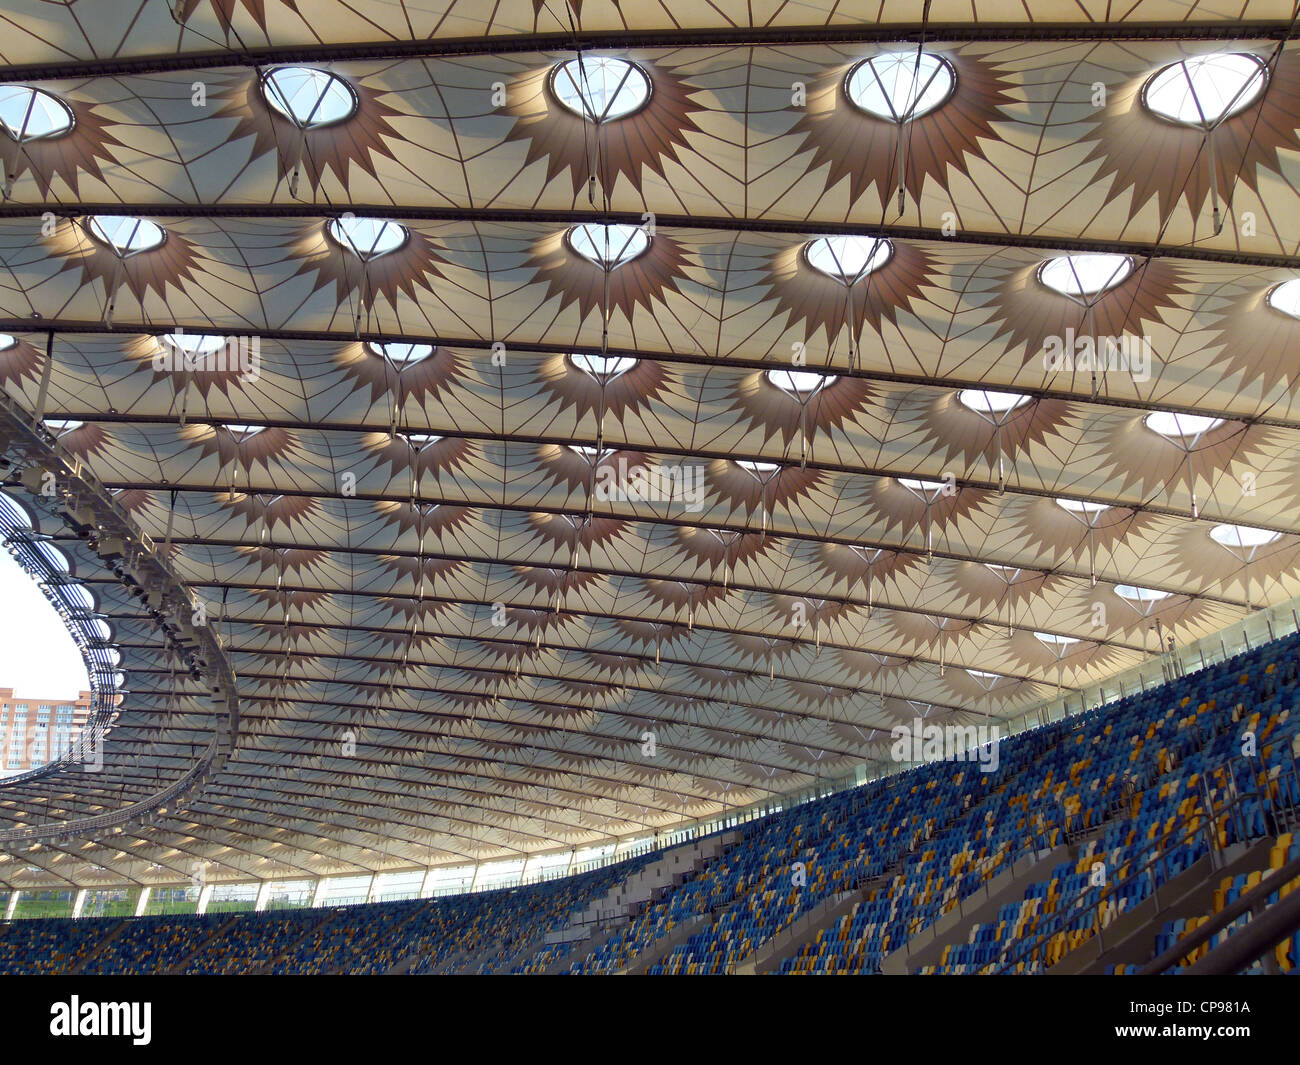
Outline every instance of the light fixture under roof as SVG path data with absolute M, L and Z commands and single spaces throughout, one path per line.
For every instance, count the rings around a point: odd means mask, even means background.
M 937 109 L 949 99 L 955 88 L 956 76 L 952 66 L 944 59 L 930 52 L 907 51 L 886 53 L 866 59 L 851 70 L 845 82 L 845 93 L 855 106 L 876 117 L 900 123 L 922 116 Z
M 1098 514 L 1110 509 L 1110 505 L 1095 502 L 1088 500 L 1078 500 L 1058 497 L 1055 501 L 1061 508 L 1073 513 L 1083 514 L 1087 516 Z
M 1162 68 L 1148 80 L 1142 92 L 1142 101 L 1151 112 L 1173 122 L 1203 129 L 1211 129 L 1227 118 L 1244 111 L 1259 98 L 1265 87 L 1267 76 L 1265 64 L 1259 57 L 1248 53 L 1214 53 L 1189 58 Z
M 1171 439 L 1179 439 L 1199 436 L 1209 430 L 1222 425 L 1224 420 L 1216 417 L 1163 411 L 1156 411 L 1147 415 L 1144 420 L 1148 428 L 1162 436 Z
M 356 95 L 346 81 L 330 72 L 313 68 L 288 66 L 274 69 L 263 76 L 261 86 L 264 97 L 272 109 L 301 129 L 315 129 L 344 121 L 356 113 L 358 105 Z
M 645 72 L 633 62 L 613 57 L 581 56 L 556 65 L 551 76 L 551 88 L 556 97 L 564 107 L 576 114 L 597 123 L 623 118 L 641 109 L 649 101 L 653 86 Z
M 94 215 L 87 221 L 86 226 L 91 235 L 100 242 L 109 246 L 122 258 L 156 249 L 165 242 L 166 232 L 161 226 L 147 219 L 134 216 Z
M 804 255 L 809 265 L 819 272 L 850 285 L 883 266 L 891 258 L 893 251 L 891 242 L 886 239 L 852 235 L 839 235 L 817 238 L 805 244 Z
M 1162 600 L 1170 596 L 1170 592 L 1130 585 L 1121 584 L 1114 587 L 1115 594 L 1127 600 L 1146 603 Z
M 1224 523 L 1217 525 L 1210 530 L 1209 535 L 1215 542 L 1230 548 L 1252 548 L 1266 545 L 1280 539 L 1281 533 L 1254 527 Z
M 1293 318 L 1300 318 L 1300 278 L 1295 278 L 1282 283 L 1274 287 L 1267 295 L 1266 302 L 1272 308 Z
M 571 353 L 568 358 L 574 366 L 600 381 L 610 381 L 633 368 L 639 362 L 636 358 L 625 356 L 610 356 L 581 353 Z
M 367 343 L 367 348 L 371 353 L 381 357 L 386 357 L 398 366 L 404 366 L 423 360 L 432 354 L 434 350 L 434 345 L 422 343 L 392 342 L 377 342 L 371 341 Z
M 364 261 L 370 261 L 392 252 L 403 246 L 409 238 L 409 230 L 399 223 L 389 220 L 346 214 L 330 221 L 327 228 L 330 235 L 337 243 L 350 250 Z
M 964 389 L 959 392 L 959 402 L 964 406 L 979 413 L 993 415 L 1007 413 L 1029 402 L 1030 397 L 1024 394 L 976 389 Z
M 839 379 L 836 375 L 824 375 L 807 371 L 783 370 L 769 370 L 765 373 L 770 384 L 797 398 L 809 396 L 829 386 Z
M 1080 298 L 1098 295 L 1118 286 L 1131 275 L 1135 267 L 1134 260 L 1128 255 L 1105 253 L 1083 253 L 1049 259 L 1039 267 L 1038 278 L 1043 285 L 1063 295 Z
M 583 223 L 572 227 L 567 234 L 568 243 L 574 252 L 596 265 L 613 269 L 626 264 L 644 253 L 649 248 L 650 238 L 643 227 L 622 223 Z
M 75 123 L 74 115 L 70 108 L 55 96 L 41 89 L 19 85 L 2 85 L 0 89 L 0 120 L 12 138 L 20 143 L 61 136 L 71 131 Z

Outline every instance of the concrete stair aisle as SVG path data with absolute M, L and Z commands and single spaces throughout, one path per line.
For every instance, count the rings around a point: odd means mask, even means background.
M 77 963 L 68 969 L 67 974 L 72 975 L 81 974 L 93 959 L 97 957 L 106 946 L 121 935 L 127 925 L 127 919 L 123 918 L 118 920 L 106 933 L 98 939 L 91 950 Z

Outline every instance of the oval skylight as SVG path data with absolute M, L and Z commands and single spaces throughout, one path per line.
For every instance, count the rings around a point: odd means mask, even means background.
M 209 334 L 189 334 L 179 330 L 174 333 L 164 335 L 161 339 L 170 345 L 187 354 L 200 355 L 212 354 L 225 348 L 227 338 L 223 335 Z
M 263 431 L 264 426 L 231 423 L 227 423 L 224 427 L 228 432 L 238 440 L 242 441 L 252 437 Z
M 1251 548 L 1265 545 L 1280 539 L 1281 533 L 1249 526 L 1229 524 L 1218 524 L 1208 533 L 1214 541 L 1226 547 L 1235 548 Z
M 959 392 L 959 402 L 971 410 L 988 414 L 1000 414 L 1009 412 L 1029 402 L 1030 397 L 1022 394 L 1006 392 L 971 389 L 964 389 Z
M 1079 500 L 1063 498 L 1056 498 L 1056 502 L 1061 508 L 1073 513 L 1080 513 L 1086 515 L 1098 514 L 1111 508 L 1108 505 L 1086 500 Z
M 155 249 L 161 246 L 167 237 L 163 228 L 150 220 L 133 216 L 97 215 L 89 219 L 87 227 L 93 237 L 112 248 L 123 257 Z
M 625 356 L 606 356 L 582 353 L 571 353 L 569 357 L 570 362 L 577 368 L 600 380 L 609 381 L 633 368 L 639 362 L 636 358 Z
M 1068 646 L 1079 642 L 1078 638 L 1064 635 L 1046 632 L 1036 631 L 1034 635 L 1040 640 L 1048 644 L 1059 646 Z
M 774 472 L 782 468 L 779 463 L 758 460 L 736 459 L 735 464 L 752 473 L 758 474 L 762 474 Z
M 652 90 L 651 80 L 639 66 L 626 60 L 610 57 L 584 56 L 563 62 L 554 68 L 551 81 L 552 90 L 562 105 L 575 114 L 597 123 L 623 118 L 641 109 L 649 100 Z
M 1171 121 L 1204 129 L 1212 128 L 1224 119 L 1244 111 L 1254 103 L 1264 90 L 1267 76 L 1264 62 L 1257 56 L 1246 53 L 1214 53 L 1189 58 L 1161 69 L 1147 83 L 1141 95 L 1145 106 L 1154 113 Z
M 1000 674 L 971 668 L 967 668 L 967 672 L 976 678 L 995 681 L 1002 678 Z
M 1043 263 L 1038 272 L 1040 282 L 1045 286 L 1063 295 L 1074 297 L 1094 296 L 1114 288 L 1130 276 L 1135 267 L 1133 259 L 1126 255 L 1107 253 L 1086 253 L 1053 258 Z
M 602 454 L 602 449 L 593 446 L 577 444 L 571 444 L 566 446 L 576 454 L 590 461 L 598 459 Z
M 402 366 L 414 363 L 426 358 L 434 352 L 434 345 L 419 343 L 393 342 L 373 342 L 367 342 L 367 349 L 373 354 L 390 359 L 395 365 Z
M 1147 415 L 1144 420 L 1147 427 L 1166 438 L 1177 439 L 1198 436 L 1207 431 L 1223 424 L 1223 419 L 1212 417 L 1181 413 L 1158 411 Z
M 17 338 L 9 334 L 0 334 L 0 351 L 8 350 L 17 344 Z
M 923 493 L 939 492 L 948 487 L 948 482 L 914 478 L 897 478 L 899 484 L 916 492 Z
M 806 371 L 780 370 L 770 370 L 765 373 L 770 384 L 795 397 L 807 396 L 832 384 L 839 378 L 835 375 L 824 375 Z
M 892 245 L 888 239 L 849 235 L 816 238 L 805 246 L 804 253 L 807 262 L 813 269 L 847 284 L 852 284 L 887 263 L 892 255 Z
M 591 262 L 603 267 L 616 268 L 638 257 L 648 249 L 651 239 L 642 227 L 621 223 L 582 223 L 568 230 L 567 239 L 574 252 Z
M 0 120 L 13 138 L 21 143 L 64 135 L 73 129 L 75 119 L 71 109 L 56 97 L 41 89 L 18 85 L 0 85 Z
M 336 242 L 350 250 L 365 262 L 390 253 L 403 246 L 409 238 L 409 232 L 406 227 L 396 222 L 383 219 L 345 215 L 330 221 L 327 231 Z
M 403 434 L 411 445 L 418 451 L 444 438 L 441 435 L 429 433 L 411 432 Z
M 31 528 L 31 520 L 25 508 L 12 497 L 6 493 L 0 491 L 0 519 L 6 527 Z
M 61 435 L 65 433 L 70 432 L 84 425 L 84 421 L 69 419 L 58 419 L 48 418 L 44 420 L 45 426 L 56 435 Z
M 1266 297 L 1267 304 L 1274 309 L 1294 318 L 1300 318 L 1300 277 L 1282 283 L 1273 288 Z
M 1117 585 L 1114 590 L 1116 595 L 1128 600 L 1140 602 L 1154 602 L 1169 597 L 1172 593 L 1165 591 L 1129 585 Z
M 908 51 L 887 53 L 867 59 L 855 66 L 846 78 L 845 91 L 850 101 L 859 108 L 876 117 L 896 122 L 904 122 L 931 112 L 946 102 L 954 91 L 956 80 L 955 72 L 947 61 L 932 53 Z
M 264 97 L 273 110 L 302 129 L 312 129 L 331 125 L 345 120 L 355 114 L 358 105 L 356 95 L 346 81 L 326 71 L 307 67 L 280 67 L 269 72 L 262 79 L 261 86 Z

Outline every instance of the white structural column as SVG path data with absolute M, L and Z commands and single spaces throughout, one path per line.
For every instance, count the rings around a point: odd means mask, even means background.
M 367 887 L 365 898 L 366 903 L 375 901 L 375 891 L 378 878 L 378 874 L 372 874 Z
M 206 913 L 215 889 L 215 885 L 211 884 L 205 884 L 201 887 L 195 914 L 201 915 Z
M 147 906 L 151 891 L 150 886 L 143 886 L 140 891 L 139 899 L 138 899 L 135 911 L 135 916 L 139 917 L 143 915 Z
M 84 888 L 78 890 L 74 898 L 72 917 L 75 919 L 80 918 L 84 909 L 84 905 L 88 894 L 88 890 Z
M 255 912 L 263 912 L 265 909 L 271 886 L 270 882 L 266 881 L 259 882 L 255 903 Z
M 325 895 L 326 878 L 322 877 L 317 880 L 313 893 L 311 904 L 312 908 L 316 908 L 322 905 Z
M 20 895 L 20 891 L 14 889 L 11 893 L 5 915 L 5 920 L 10 920 L 13 918 Z
M 420 899 L 426 899 L 432 897 L 432 880 L 435 874 L 435 869 L 431 867 L 427 869 L 423 879 L 420 891 Z

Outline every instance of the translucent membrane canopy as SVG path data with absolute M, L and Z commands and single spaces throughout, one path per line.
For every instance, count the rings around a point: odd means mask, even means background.
M 1107 253 L 1083 253 L 1049 259 L 1039 267 L 1038 278 L 1043 285 L 1063 295 L 1074 297 L 1094 296 L 1114 288 L 1128 278 L 1135 268 L 1133 259 L 1127 255 Z
M 807 262 L 813 269 L 847 284 L 851 284 L 879 268 L 889 261 L 893 251 L 892 244 L 887 239 L 850 235 L 841 235 L 817 238 L 805 245 L 804 254 Z
M 430 356 L 434 350 L 434 345 L 419 343 L 395 342 L 368 342 L 367 347 L 373 354 L 387 358 L 397 365 L 402 366 L 415 363 Z
M 83 421 L 72 419 L 58 419 L 48 418 L 44 420 L 45 426 L 52 432 L 58 435 L 75 430 L 85 424 Z
M 1109 505 L 1086 500 L 1079 500 L 1063 498 L 1056 498 L 1056 504 L 1069 512 L 1087 515 L 1097 514 L 1110 509 Z
M 778 463 L 758 460 L 739 459 L 735 460 L 737 465 L 753 473 L 770 473 L 780 469 L 781 465 Z
M 772 385 L 793 396 L 800 397 L 809 395 L 832 384 L 839 378 L 835 375 L 826 375 L 805 371 L 781 370 L 767 370 L 766 375 L 768 380 Z
M 1068 646 L 1079 642 L 1078 638 L 1059 634 L 1037 631 L 1034 635 L 1040 640 L 1048 644 L 1059 646 Z
M 638 359 L 627 356 L 608 356 L 580 353 L 573 353 L 569 357 L 571 363 L 577 368 L 600 380 L 612 380 L 637 365 Z
M 1158 411 L 1147 415 L 1144 421 L 1148 428 L 1157 433 L 1168 438 L 1180 438 L 1195 437 L 1224 423 L 1222 418 L 1180 413 Z
M 2 85 L 0 89 L 0 121 L 13 138 L 23 143 L 40 139 L 57 137 L 70 132 L 76 122 L 71 109 L 55 96 L 41 89 L 19 85 Z
M 156 249 L 165 242 L 166 232 L 161 226 L 147 219 L 134 216 L 96 215 L 87 220 L 86 227 L 95 239 L 111 247 L 122 257 Z
M 364 261 L 369 261 L 390 253 L 403 246 L 409 238 L 409 230 L 398 222 L 378 218 L 362 217 L 348 214 L 330 221 L 327 232 L 338 243 L 351 251 Z
M 1116 585 L 1115 590 L 1116 595 L 1128 600 L 1140 602 L 1152 602 L 1162 600 L 1173 593 L 1165 591 L 1129 585 Z
M 309 129 L 327 126 L 346 120 L 356 113 L 358 105 L 356 95 L 345 80 L 329 72 L 313 68 L 288 66 L 274 69 L 263 77 L 261 86 L 264 97 L 271 108 L 300 128 Z
M 57 548 L 46 542 L 41 541 L 34 544 L 35 549 L 43 556 L 54 571 L 67 574 L 70 570 L 70 565 L 66 556 Z
M 69 601 L 75 609 L 83 611 L 92 611 L 95 607 L 95 599 L 92 593 L 83 585 L 79 584 L 67 584 L 60 590 L 64 599 Z
M 1147 82 L 1142 95 L 1143 103 L 1153 113 L 1174 122 L 1206 129 L 1212 128 L 1224 119 L 1243 111 L 1256 101 L 1264 90 L 1267 76 L 1264 63 L 1259 57 L 1248 53 L 1214 53 L 1189 58 L 1161 69 Z
M 6 527 L 31 528 L 31 520 L 26 510 L 12 497 L 6 493 L 0 491 L 0 520 Z
M 649 101 L 653 86 L 645 72 L 633 62 L 613 57 L 583 56 L 558 64 L 553 71 L 551 81 L 552 91 L 561 104 L 572 112 L 596 123 L 623 118 L 641 109 Z
M 1251 548 L 1265 545 L 1279 539 L 1281 534 L 1273 531 L 1247 526 L 1231 524 L 1220 524 L 1212 528 L 1209 535 L 1214 541 L 1226 547 L 1237 548 Z
M 850 101 L 859 108 L 876 117 L 897 122 L 904 122 L 931 112 L 946 102 L 954 90 L 956 81 L 955 72 L 947 61 L 931 53 L 911 51 L 893 52 L 869 58 L 855 66 L 846 79 L 845 90 Z
M 1009 412 L 1029 402 L 1030 397 L 1022 394 L 1006 392 L 971 389 L 962 389 L 959 394 L 959 402 L 970 409 L 984 414 L 1000 414 Z
M 1300 318 L 1300 277 L 1279 284 L 1270 291 L 1267 297 L 1267 304 L 1276 310 L 1295 318 Z
M 597 265 L 612 269 L 624 265 L 644 253 L 649 247 L 650 237 L 642 227 L 621 223 L 583 223 L 573 227 L 568 231 L 567 238 L 571 248 L 579 255 Z

